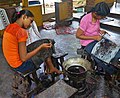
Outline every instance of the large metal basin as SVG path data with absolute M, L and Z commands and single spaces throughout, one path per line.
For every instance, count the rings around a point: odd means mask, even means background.
M 84 71 L 92 70 L 91 64 L 92 63 L 87 60 L 79 57 L 72 57 L 63 62 L 63 68 L 67 71 L 69 67 L 74 66 L 78 66 L 79 67 L 80 66 L 84 68 L 86 70 Z

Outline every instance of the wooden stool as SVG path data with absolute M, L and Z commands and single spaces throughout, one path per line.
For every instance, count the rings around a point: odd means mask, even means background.
M 15 74 L 13 75 L 15 75 L 13 79 L 13 83 L 14 82 L 12 85 L 13 90 L 15 93 L 17 95 L 23 98 L 30 98 L 33 94 L 38 93 L 39 90 L 43 87 L 38 77 L 37 76 L 37 75 L 36 71 L 41 68 L 39 67 L 37 68 L 32 71 L 24 73 L 22 73 L 13 69 L 12 67 L 12 71 L 13 70 Z M 34 89 L 30 90 L 30 88 L 32 81 L 35 82 L 36 86 Z M 32 78 L 29 76 L 32 75 Z

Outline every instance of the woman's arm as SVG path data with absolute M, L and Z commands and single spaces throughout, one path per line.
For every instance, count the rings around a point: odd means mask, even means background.
M 99 36 L 88 36 L 84 35 L 84 31 L 79 28 L 78 29 L 76 33 L 76 38 L 86 40 L 97 40 L 97 41 L 101 40 L 102 36 L 97 35 Z
M 23 62 L 29 59 L 40 51 L 41 49 L 46 48 L 51 48 L 52 46 L 52 44 L 50 43 L 45 43 L 41 45 L 32 51 L 28 53 L 27 52 L 26 42 L 19 42 L 19 52 L 20 58 Z

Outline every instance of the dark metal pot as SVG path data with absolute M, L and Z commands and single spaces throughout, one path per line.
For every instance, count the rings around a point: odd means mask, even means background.
M 79 65 L 72 65 L 74 66 L 70 66 L 66 71 L 67 74 L 69 79 L 72 80 L 76 81 L 80 81 L 86 78 L 86 69 L 83 67 Z
M 83 84 L 85 86 L 87 72 L 88 70 L 92 70 L 91 64 L 88 60 L 78 57 L 74 57 L 70 58 L 65 61 L 64 60 L 63 67 L 65 70 L 66 75 L 68 78 L 70 82 L 70 84 L 71 82 L 73 86 L 77 88 L 81 88 L 82 87 L 83 89 Z

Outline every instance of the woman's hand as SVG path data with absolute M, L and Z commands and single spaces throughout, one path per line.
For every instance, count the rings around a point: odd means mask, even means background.
M 106 34 L 107 32 L 103 30 L 100 30 L 100 35 L 102 36 Z
M 100 41 L 102 38 L 102 36 L 97 35 L 99 36 L 94 36 L 94 40 Z
M 52 43 L 42 43 L 44 44 L 40 45 L 41 49 L 46 48 L 51 48 L 52 47 Z

